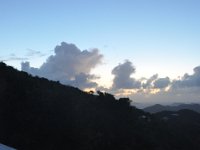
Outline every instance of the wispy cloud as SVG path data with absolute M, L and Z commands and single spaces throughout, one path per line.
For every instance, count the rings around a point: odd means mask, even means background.
M 28 48 L 27 51 L 26 57 L 27 56 L 28 57 L 32 57 L 36 56 L 37 57 L 42 57 L 47 55 L 39 51 Z
M 8 57 L 4 57 L 0 58 L 2 62 L 3 61 L 5 62 L 10 61 L 26 61 L 29 59 L 26 57 L 19 57 L 14 54 L 12 54 Z

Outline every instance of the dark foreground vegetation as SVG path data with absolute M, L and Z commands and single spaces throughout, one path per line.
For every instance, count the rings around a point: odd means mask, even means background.
M 84 92 L 76 88 L 62 85 L 57 82 L 50 81 L 46 79 L 37 77 L 33 77 L 24 72 L 17 71 L 11 67 L 6 66 L 4 63 L 0 63 L 0 143 L 2 143 L 16 148 L 19 150 L 81 150 L 200 150 L 200 114 L 189 110 L 181 110 L 177 112 L 172 112 L 168 111 L 152 114 L 146 113 L 130 105 L 130 99 L 124 98 L 117 100 L 111 94 L 99 92 L 95 95 Z

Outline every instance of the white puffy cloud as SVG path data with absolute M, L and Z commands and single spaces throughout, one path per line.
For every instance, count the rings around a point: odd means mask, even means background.
M 35 68 L 30 66 L 29 62 L 25 62 L 21 63 L 21 69 L 33 75 L 37 75 L 38 76 L 47 78 L 51 80 L 59 81 L 64 84 L 69 84 L 73 86 L 77 86 L 82 88 L 89 87 L 87 86 L 92 87 L 97 85 L 96 83 L 91 81 L 95 76 L 90 74 L 90 71 L 94 68 L 99 64 L 100 64 L 103 57 L 103 55 L 99 54 L 99 53 L 98 49 L 92 49 L 91 51 L 85 50 L 82 51 L 73 44 L 69 44 L 62 41 L 61 45 L 56 46 L 54 50 L 55 54 L 48 57 L 48 59 L 44 62 L 40 68 Z

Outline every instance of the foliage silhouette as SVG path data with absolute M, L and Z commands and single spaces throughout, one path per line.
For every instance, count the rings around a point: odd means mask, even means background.
M 81 91 L 77 88 L 62 85 L 58 82 L 50 81 L 44 78 L 33 77 L 25 72 L 18 71 L 10 67 L 3 63 L 0 63 L 0 142 L 17 148 L 21 150 L 50 150 L 65 149 L 88 150 L 129 150 L 133 149 L 140 150 L 196 150 L 200 149 L 200 115 L 192 111 L 185 110 L 179 111 L 174 115 L 175 112 L 163 112 L 152 115 L 136 108 L 130 105 L 130 99 L 126 98 L 115 99 L 113 95 L 98 91 L 98 95 Z M 162 119 L 168 117 L 168 120 Z

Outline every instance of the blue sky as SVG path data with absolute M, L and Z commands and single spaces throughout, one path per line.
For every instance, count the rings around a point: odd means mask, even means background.
M 5 60 L 12 56 L 20 58 L 27 58 L 27 54 L 31 50 L 38 51 L 45 55 L 41 57 L 28 57 L 31 66 L 38 67 L 44 63 L 47 57 L 53 54 L 54 47 L 62 42 L 73 43 L 82 50 L 89 49 L 98 48 L 103 57 L 102 63 L 90 71 L 100 76 L 101 83 L 111 85 L 113 77 L 111 74 L 112 69 L 120 63 L 127 59 L 132 62 L 136 68 L 136 72 L 133 76 L 137 78 L 146 77 L 148 78 L 154 74 L 158 73 L 162 77 L 168 76 L 173 79 L 182 76 L 186 73 L 193 73 L 193 68 L 199 65 L 200 49 L 200 1 L 196 0 L 104 0 L 99 1 L 87 0 L 19 0 L 15 1 L 11 0 L 1 0 L 0 5 L 0 17 L 1 21 L 0 28 L 0 59 Z M 20 69 L 21 62 L 27 59 L 11 60 L 5 62 Z

